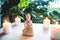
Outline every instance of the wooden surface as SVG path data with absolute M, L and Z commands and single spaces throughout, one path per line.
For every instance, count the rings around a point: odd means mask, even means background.
M 12 29 L 12 33 L 8 34 L 4 34 L 0 36 L 0 40 L 50 40 L 51 36 L 51 31 L 49 26 L 49 29 L 48 30 L 44 30 L 43 28 L 43 24 L 35 24 L 34 22 L 33 27 L 34 35 L 32 36 L 23 36 L 22 34 L 24 27 L 24 23 L 22 23 L 18 26 L 13 25 Z

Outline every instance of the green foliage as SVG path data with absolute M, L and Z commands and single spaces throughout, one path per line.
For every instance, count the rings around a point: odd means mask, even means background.
M 28 13 L 26 12 L 31 13 L 31 15 L 33 23 L 42 23 L 43 21 L 44 16 L 46 16 L 48 11 L 48 6 L 47 5 L 49 5 L 48 0 L 47 2 L 41 1 L 43 2 L 39 1 L 33 1 L 35 2 L 31 2 L 28 6 L 28 7 L 25 8 L 24 13 Z M 40 4 L 39 5 L 39 3 L 40 3 Z M 43 5 L 43 3 L 44 3 L 44 4 Z M 47 3 L 48 4 L 46 4 L 46 3 Z
M 18 0 L 12 0 L 14 1 L 10 0 L 6 0 L 2 2 L 4 2 L 5 3 L 1 6 L 1 10 L 4 15 L 9 15 L 10 8 L 14 7 L 15 6 L 19 3 L 20 0 L 16 1 Z
M 21 9 L 22 8 L 28 6 L 28 5 L 30 2 L 30 0 L 20 0 L 20 3 L 16 6 L 19 6 L 17 7 Z
M 38 0 L 33 2 L 30 2 L 30 0 L 19 0 L 21 1 L 17 4 L 12 6 L 14 7 L 10 8 L 10 12 L 9 10 L 10 14 L 13 13 L 17 14 L 21 16 L 22 22 L 26 21 L 25 20 L 25 13 L 30 13 L 31 15 L 31 19 L 33 22 L 34 23 L 43 23 L 43 19 L 47 16 L 51 19 L 55 19 L 60 18 L 60 13 L 56 11 L 50 12 L 51 11 L 49 7 L 49 1 L 42 1 Z
M 58 19 L 60 19 L 60 13 L 58 11 L 54 10 L 53 12 L 52 10 L 51 16 L 52 14 L 53 18 L 57 20 Z

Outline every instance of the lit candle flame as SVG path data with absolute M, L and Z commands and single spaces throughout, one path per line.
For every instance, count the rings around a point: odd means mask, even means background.
M 8 21 L 5 20 L 4 22 L 6 23 Z
M 20 18 L 18 16 L 15 18 Z
M 48 19 L 48 17 L 45 18 Z
M 55 24 L 58 24 L 58 22 L 57 20 Z

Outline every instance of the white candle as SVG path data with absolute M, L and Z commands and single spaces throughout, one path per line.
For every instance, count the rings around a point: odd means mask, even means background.
M 6 33 L 11 33 L 12 31 L 12 27 L 11 29 L 12 26 L 10 22 L 7 22 L 5 19 L 5 22 L 3 24 L 3 31 Z
M 55 39 L 60 39 L 60 24 L 59 26 L 58 21 L 56 21 L 55 24 L 54 23 L 51 27 L 51 37 Z
M 47 18 L 43 20 L 43 25 L 45 29 L 49 29 L 48 28 L 50 24 L 50 20 L 46 17 Z
M 15 18 L 15 24 L 18 25 L 20 24 L 21 20 L 18 16 Z

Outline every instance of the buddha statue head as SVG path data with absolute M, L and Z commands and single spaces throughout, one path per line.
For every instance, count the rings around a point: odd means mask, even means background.
M 28 22 L 31 18 L 29 13 L 27 13 L 26 16 L 26 20 L 28 20 Z

